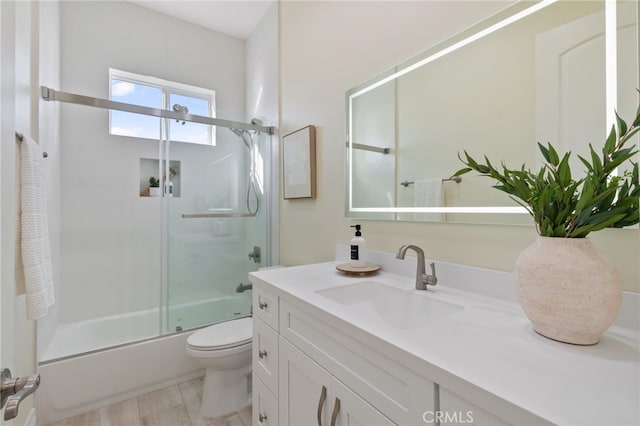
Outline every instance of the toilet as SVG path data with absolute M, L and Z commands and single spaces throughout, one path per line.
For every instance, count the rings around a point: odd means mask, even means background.
M 202 395 L 201 414 L 207 417 L 219 417 L 239 410 L 251 404 L 252 321 L 252 317 L 246 317 L 215 324 L 194 332 L 187 340 L 187 353 L 206 369 Z

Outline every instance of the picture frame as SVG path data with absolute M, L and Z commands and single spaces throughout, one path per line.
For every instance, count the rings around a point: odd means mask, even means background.
M 312 124 L 282 136 L 283 192 L 284 199 L 292 199 L 307 198 L 314 199 L 316 196 L 316 164 L 315 141 L 315 128 Z

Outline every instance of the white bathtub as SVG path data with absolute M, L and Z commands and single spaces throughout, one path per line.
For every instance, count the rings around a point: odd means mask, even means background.
M 59 325 L 48 347 L 39 355 L 39 363 L 41 364 L 72 356 L 78 355 L 115 346 L 151 338 L 168 333 L 161 333 L 160 310 L 157 308 Z M 182 304 L 170 307 L 164 328 L 170 332 L 174 332 L 178 326 L 182 330 L 188 330 L 206 323 L 211 323 L 230 318 L 246 316 L 249 312 L 250 301 L 250 292 L 237 295 L 206 299 Z
M 204 371 L 186 354 L 186 340 L 192 331 L 176 333 L 158 337 L 159 325 L 159 309 L 153 309 L 62 325 L 57 328 L 53 339 L 41 358 L 38 370 L 41 376 L 41 383 L 36 395 L 37 424 L 44 424 L 98 408 L 203 375 Z M 238 312 L 237 317 L 246 316 L 250 292 L 176 306 L 169 312 L 169 330 L 181 325 L 185 329 L 192 327 L 205 314 L 217 313 L 218 318 L 229 317 Z

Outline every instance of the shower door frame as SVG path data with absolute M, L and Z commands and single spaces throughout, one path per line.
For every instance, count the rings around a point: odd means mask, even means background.
M 67 103 L 140 114 L 161 118 L 162 123 L 168 120 L 176 120 L 210 125 L 219 127 L 239 129 L 253 131 L 270 136 L 275 135 L 275 127 L 209 117 L 190 114 L 180 111 L 173 111 L 147 107 L 76 94 L 57 90 L 44 86 L 40 86 L 41 98 L 45 101 Z M 168 308 L 166 292 L 167 286 L 167 262 L 161 262 L 162 287 L 159 309 L 160 318 L 158 334 L 153 337 L 124 342 L 46 361 L 47 363 L 115 348 L 127 346 L 168 336 L 176 332 L 169 332 L 166 327 L 167 319 L 166 312 Z M 270 265 L 274 258 L 272 251 L 273 247 L 277 247 L 274 237 L 277 227 L 273 209 L 277 207 L 277 196 L 272 193 L 264 197 L 266 233 L 265 244 L 267 248 L 265 260 L 265 265 Z M 268 188 L 272 191 L 278 187 L 277 159 L 278 150 L 271 140 L 266 140 L 269 155 Z M 184 213 L 183 218 L 237 217 L 256 216 L 251 214 L 239 213 Z M 163 232 L 161 238 L 161 256 L 166 259 L 168 254 L 168 232 Z M 161 225 L 166 230 L 167 220 L 167 197 L 163 196 L 162 204 Z M 163 157 L 162 152 L 163 144 L 161 136 L 159 143 L 159 163 L 161 166 Z M 207 326 L 204 324 L 190 329 L 191 330 Z

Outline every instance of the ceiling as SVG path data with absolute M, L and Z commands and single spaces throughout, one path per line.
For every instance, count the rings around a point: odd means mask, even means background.
M 153 0 L 129 0 L 139 5 L 171 16 L 189 22 L 238 38 L 247 39 L 272 4 L 274 0 Z

